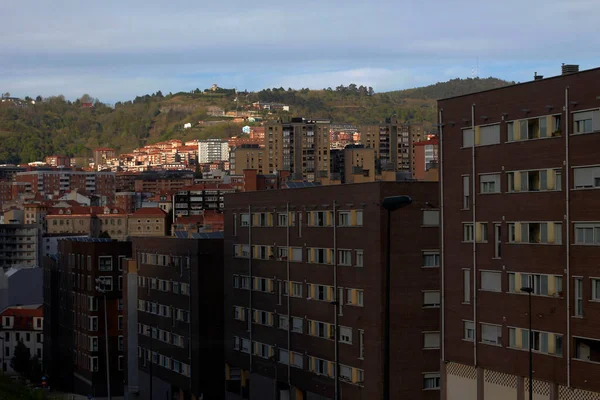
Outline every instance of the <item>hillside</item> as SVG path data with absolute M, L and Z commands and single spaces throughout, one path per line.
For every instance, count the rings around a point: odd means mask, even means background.
M 455 79 L 426 87 L 383 93 L 374 93 L 373 89 L 353 84 L 320 90 L 275 88 L 254 92 L 237 93 L 238 103 L 232 90 L 220 90 L 216 92 L 202 92 L 197 89 L 192 92 L 163 95 L 160 91 L 151 95 L 140 96 L 131 101 L 116 103 L 112 108 L 96 100 L 91 108 L 85 107 L 80 100 L 73 102 L 67 101 L 61 96 L 51 97 L 35 103 L 18 106 L 10 103 L 0 103 L 0 163 L 22 163 L 40 160 L 49 155 L 89 156 L 93 148 L 101 146 L 115 147 L 121 153 L 146 144 L 172 138 L 187 139 L 237 136 L 242 124 L 227 122 L 226 118 L 210 116 L 209 109 L 216 107 L 225 111 L 240 110 L 257 101 L 289 104 L 292 115 L 330 118 L 334 123 L 376 123 L 386 117 L 394 115 L 402 122 L 423 122 L 427 127 L 436 121 L 436 99 L 505 86 L 513 83 L 493 78 L 481 79 Z M 183 124 L 190 122 L 194 128 L 183 130 Z M 264 118 L 276 117 L 277 113 L 265 114 Z

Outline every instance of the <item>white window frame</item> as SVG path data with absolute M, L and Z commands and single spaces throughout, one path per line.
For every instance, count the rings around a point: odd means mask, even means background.
M 438 331 L 433 331 L 429 332 L 424 332 L 422 333 L 422 337 L 423 349 L 426 350 L 436 349 L 440 349 L 440 343 L 441 339 L 440 332 Z
M 463 320 L 463 340 L 473 342 L 475 338 L 475 329 L 474 322 L 472 321 L 467 320 Z
M 480 339 L 480 343 L 485 344 L 500 346 L 502 345 L 502 326 L 497 324 L 484 323 L 480 323 L 481 332 Z M 493 333 L 495 333 L 493 341 L 489 336 Z M 489 329 L 490 331 L 486 332 L 483 331 Z M 495 332 L 491 332 L 492 328 Z

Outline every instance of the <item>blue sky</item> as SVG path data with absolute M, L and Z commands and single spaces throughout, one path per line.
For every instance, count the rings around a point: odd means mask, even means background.
M 164 93 L 206 88 L 215 83 L 222 87 L 255 90 L 267 87 L 320 88 L 352 83 L 371 86 L 378 92 L 421 86 L 458 77 L 469 77 L 478 63 L 480 77 L 494 76 L 515 81 L 529 81 L 535 72 L 547 76 L 559 75 L 561 62 L 580 64 L 582 69 L 600 66 L 600 37 L 597 33 L 597 19 L 600 14 L 600 0 L 421 0 L 417 1 L 397 0 L 307 0 L 291 2 L 265 0 L 216 2 L 172 0 L 106 0 L 98 2 L 75 0 L 20 0 L 0 2 L 3 24 L 0 36 L 0 90 L 16 96 L 63 95 L 71 99 L 86 93 L 112 103 L 159 90 Z

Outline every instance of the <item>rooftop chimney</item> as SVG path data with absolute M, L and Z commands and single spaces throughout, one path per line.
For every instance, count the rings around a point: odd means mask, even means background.
M 562 75 L 570 74 L 579 72 L 579 65 L 569 64 L 564 64 L 563 62 L 562 67 Z
M 534 72 L 534 80 L 541 80 L 543 79 L 543 75 L 538 75 L 537 72 Z

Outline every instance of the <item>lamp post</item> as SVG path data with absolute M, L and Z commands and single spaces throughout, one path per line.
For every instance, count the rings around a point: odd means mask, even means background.
M 98 277 L 96 280 L 97 285 L 95 289 L 99 292 L 103 294 L 104 308 L 104 319 L 105 341 L 106 369 L 107 385 L 107 396 L 108 400 L 111 400 L 110 379 L 109 353 L 108 345 L 109 343 L 108 337 L 107 318 L 108 309 L 107 311 L 107 304 L 105 284 L 104 280 Z
M 384 377 L 383 400 L 390 400 L 390 301 L 391 281 L 390 277 L 391 267 L 391 216 L 392 212 L 411 204 L 413 200 L 408 196 L 402 195 L 400 196 L 391 196 L 383 198 L 382 207 L 387 210 L 387 232 L 386 255 L 385 280 L 385 299 L 384 322 Z
M 528 339 L 529 365 L 529 400 L 533 400 L 533 392 L 532 390 L 533 386 L 532 382 L 533 376 L 533 371 L 532 348 L 533 343 L 532 328 L 532 292 L 534 291 L 533 286 L 532 280 L 529 287 L 521 287 L 521 292 L 528 293 L 529 327 Z

